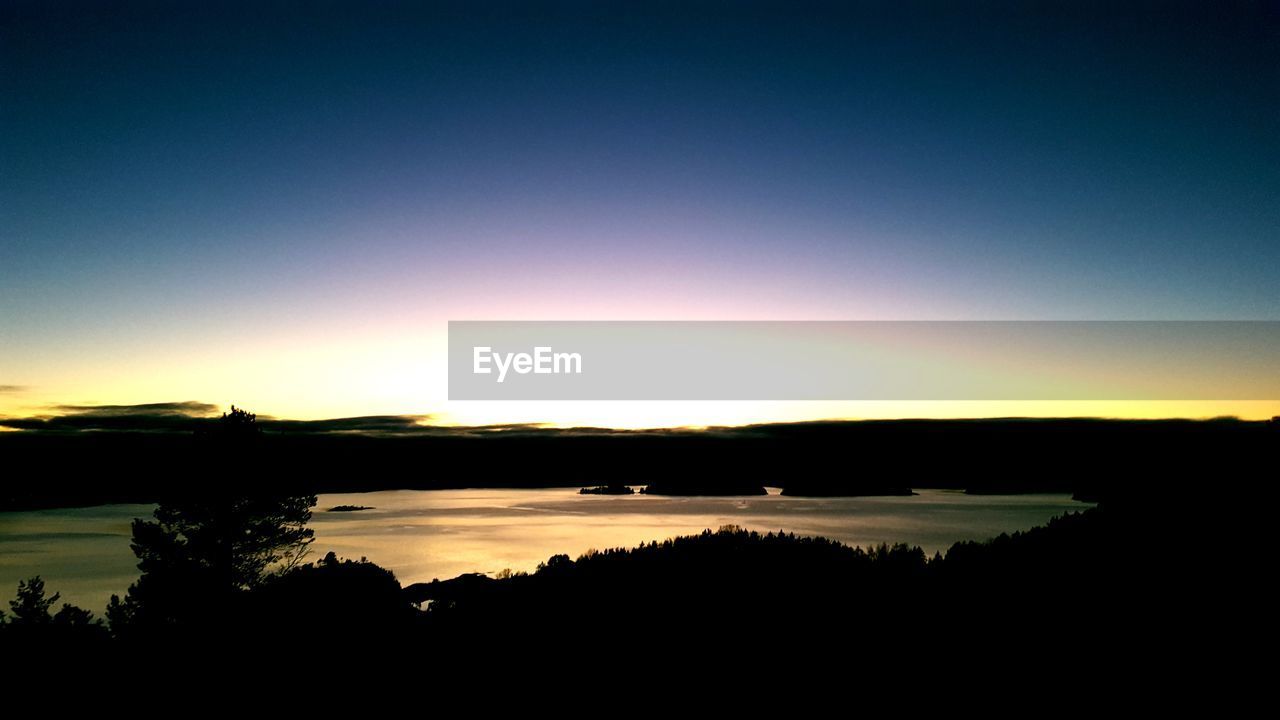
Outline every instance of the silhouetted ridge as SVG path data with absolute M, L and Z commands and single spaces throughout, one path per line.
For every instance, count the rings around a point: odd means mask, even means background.
M 729 479 L 723 480 L 711 480 L 700 479 L 696 480 L 667 481 L 654 482 L 641 489 L 641 493 L 653 495 L 682 496 L 752 496 L 767 495 L 767 491 L 763 485 Z
M 622 485 L 605 485 L 601 486 L 585 487 L 579 491 L 580 494 L 589 495 L 630 495 L 635 493 L 634 489 L 628 486 Z
M 914 494 L 911 488 L 890 482 L 850 481 L 843 479 L 832 479 L 815 478 L 788 482 L 780 494 L 789 496 L 824 497 L 894 496 L 909 496 Z
M 957 543 L 943 557 L 902 545 L 855 548 L 818 537 L 752 532 L 733 527 L 620 549 L 587 552 L 576 560 L 556 554 L 531 573 L 472 574 L 401 588 L 393 574 L 366 561 L 344 561 L 330 555 L 228 594 L 175 622 L 148 612 L 134 616 L 132 625 L 110 628 L 135 647 L 212 647 L 270 653 L 284 643 L 322 641 L 329 650 L 381 648 L 396 658 L 409 649 L 417 667 L 488 667 L 496 662 L 544 664 L 550 646 L 562 657 L 590 658 L 592 662 L 660 664 L 678 659 L 699 677 L 726 679 L 730 666 L 739 680 L 743 661 L 787 660 L 772 671 L 805 673 L 816 646 L 878 664 L 918 662 L 953 657 L 958 669 L 1001 668 L 1011 662 L 1047 677 L 1072 679 L 1084 667 L 1092 678 L 1115 662 L 1167 657 L 1217 616 L 1213 597 L 1232 597 L 1233 572 L 1182 543 L 1174 515 L 1125 505 L 1106 505 L 1057 518 L 1042 527 L 981 542 Z M 11 622 L 0 627 L 0 641 L 39 642 L 45 630 L 21 629 Z M 105 642 L 100 625 L 78 636 L 86 642 Z M 1161 545 L 1178 551 L 1152 552 Z
M 584 486 L 605 485 L 651 485 L 654 492 L 677 494 L 758 494 L 763 486 L 787 487 L 789 494 L 855 495 L 868 493 L 868 477 L 877 492 L 917 487 L 968 489 L 978 492 L 1055 491 L 1096 499 L 1117 495 L 1140 496 L 1152 490 L 1197 492 L 1216 477 L 1228 477 L 1234 485 L 1248 484 L 1280 451 L 1280 422 L 1190 421 L 1037 420 L 1033 419 L 868 421 L 780 424 L 698 430 L 631 431 L 542 429 L 519 426 L 486 429 L 397 426 L 394 431 L 312 432 L 299 425 L 257 419 L 261 431 L 242 444 L 251 455 L 255 490 L 301 494 L 488 486 L 519 487 Z M 178 489 L 201 492 L 220 486 L 204 472 L 224 432 L 193 434 L 189 428 L 219 422 L 209 418 L 188 418 L 183 433 L 160 430 L 125 432 L 112 429 L 136 416 L 119 410 L 103 428 L 81 432 L 50 420 L 8 420 L 9 426 L 61 428 L 0 433 L 0 453 L 12 478 L 39 477 L 41 482 L 9 482 L 0 487 L 0 508 L 9 509 L 117 502 L 153 502 Z M 97 422 L 97 412 L 76 419 Z M 424 458 L 430 458 L 430 472 L 423 472 Z M 386 419 L 366 427 L 384 427 Z

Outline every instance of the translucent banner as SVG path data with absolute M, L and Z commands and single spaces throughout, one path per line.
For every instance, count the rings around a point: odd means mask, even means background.
M 1280 398 L 1280 321 L 784 321 L 740 322 L 596 321 L 454 321 L 449 323 L 449 396 L 451 400 L 756 400 L 1271 400 Z

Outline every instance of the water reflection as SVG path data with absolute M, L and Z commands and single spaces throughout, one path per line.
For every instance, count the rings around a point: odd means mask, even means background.
M 496 572 L 502 569 L 529 570 L 554 553 L 576 555 L 589 549 L 627 546 L 729 524 L 765 531 L 780 529 L 801 534 L 822 535 L 855 545 L 902 542 L 921 546 L 930 554 L 959 540 L 980 539 L 1041 524 L 1051 517 L 1085 506 L 1064 495 L 969 496 L 953 491 L 922 490 L 914 497 L 840 498 L 795 498 L 776 495 L 745 498 L 673 498 L 654 496 L 584 496 L 571 489 L 514 490 L 484 489 L 437 491 L 395 491 L 321 495 L 312 524 L 316 532 L 315 558 L 330 550 L 351 558 L 365 557 L 391 569 L 405 583 L 452 577 L 465 572 Z M 68 601 L 100 612 L 112 592 L 122 593 L 138 573 L 129 547 L 130 519 L 151 514 L 148 505 L 114 505 L 98 507 L 0 514 L 0 596 L 11 597 L 17 581 L 38 573 Z M 373 507 L 355 512 L 324 512 L 326 508 L 345 505 Z

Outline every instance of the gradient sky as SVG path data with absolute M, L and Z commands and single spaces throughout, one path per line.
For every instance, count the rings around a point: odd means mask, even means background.
M 57 404 L 205 401 L 294 418 L 416 412 L 460 422 L 549 421 L 633 425 L 908 414 L 1276 414 L 1275 404 L 1087 407 L 556 404 L 535 406 L 445 402 L 445 321 L 464 319 L 1280 319 L 1280 11 L 1275 3 L 916 3 L 382 3 L 262 3 L 177 9 L 160 4 L 1 3 L 0 7 L 0 414 L 29 414 Z

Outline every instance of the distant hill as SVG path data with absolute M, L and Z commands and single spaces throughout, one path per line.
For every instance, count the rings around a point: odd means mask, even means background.
M 788 481 L 781 494 L 788 496 L 819 497 L 903 496 L 909 496 L 914 494 L 911 488 L 885 480 L 875 481 L 835 477 L 831 478 L 810 478 Z
M 324 422 L 260 421 L 264 429 L 249 465 L 273 489 L 324 492 L 475 487 L 581 487 L 601 485 L 649 485 L 653 492 L 667 494 L 759 494 L 764 486 L 783 487 L 789 495 L 851 495 L 905 492 L 909 488 L 950 488 L 986 492 L 1067 492 L 1094 499 L 1119 493 L 1133 496 L 1154 488 L 1202 491 L 1258 481 L 1257 468 L 1272 466 L 1280 445 L 1280 425 L 1276 421 L 1036 419 L 853 421 L 759 425 L 699 430 L 548 429 L 517 426 L 498 428 L 438 428 L 378 417 L 377 422 L 344 421 L 332 430 Z M 0 432 L 0 457 L 5 457 L 6 479 L 0 486 L 0 509 L 153 501 L 167 493 L 194 491 L 215 480 L 217 462 L 195 440 L 195 420 L 178 426 L 66 426 L 44 421 L 22 421 L 20 432 Z
M 655 481 L 641 490 L 643 494 L 675 496 L 753 496 L 768 495 L 764 486 L 731 478 L 717 480 L 700 478 L 695 480 L 676 477 L 667 480 Z

